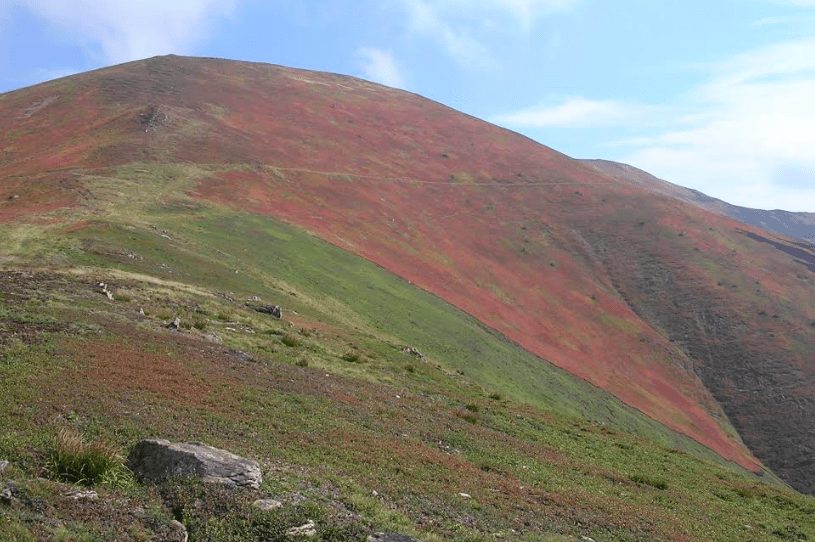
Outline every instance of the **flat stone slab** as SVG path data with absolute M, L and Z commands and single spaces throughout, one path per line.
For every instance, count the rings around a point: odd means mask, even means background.
M 159 482 L 175 477 L 188 477 L 199 478 L 206 482 L 220 483 L 232 486 L 258 488 L 262 482 L 262 476 L 259 464 L 253 460 L 247 459 L 227 451 L 200 443 L 174 443 L 161 439 L 147 439 L 141 441 L 133 447 L 128 458 L 128 466 L 141 482 Z

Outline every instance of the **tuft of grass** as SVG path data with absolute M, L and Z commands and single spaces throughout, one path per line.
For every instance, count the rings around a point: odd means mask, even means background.
M 297 337 L 293 335 L 289 334 L 285 334 L 280 339 L 283 344 L 289 347 L 297 347 L 301 345 L 302 341 Z
M 124 481 L 124 467 L 119 452 L 114 446 L 102 441 L 87 442 L 77 433 L 68 429 L 61 429 L 56 436 L 53 448 L 49 452 L 45 468 L 52 477 L 62 481 L 90 486 L 104 483 L 118 485 Z
M 480 411 L 480 407 L 478 405 L 474 404 L 467 404 L 466 406 L 465 404 L 465 409 L 470 412 L 477 413 Z
M 343 360 L 352 363 L 356 363 L 360 362 L 361 358 L 361 357 L 358 353 L 354 352 L 348 352 L 344 354 L 343 353 L 342 358 Z
M 669 487 L 665 480 L 658 478 L 641 474 L 634 474 L 629 477 L 630 480 L 635 483 L 652 487 L 661 490 L 665 490 Z
M 461 419 L 469 423 L 474 424 L 478 423 L 480 417 L 477 412 L 473 412 L 469 410 L 464 409 L 460 409 L 455 411 L 455 415 Z
M 494 392 L 489 395 L 489 397 L 490 399 L 498 401 L 502 400 L 502 398 L 503 398 L 501 394 L 496 392 Z

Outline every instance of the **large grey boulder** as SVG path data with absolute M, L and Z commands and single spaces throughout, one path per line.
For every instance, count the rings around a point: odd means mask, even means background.
M 174 477 L 192 477 L 199 478 L 207 482 L 222 483 L 232 486 L 258 488 L 262 481 L 262 474 L 258 463 L 227 451 L 212 447 L 202 443 L 174 443 L 161 439 L 145 439 L 135 445 L 128 456 L 128 465 L 138 479 L 144 482 L 159 482 Z

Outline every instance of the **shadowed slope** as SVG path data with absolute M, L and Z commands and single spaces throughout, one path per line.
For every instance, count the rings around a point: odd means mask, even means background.
M 811 386 L 798 386 L 804 430 L 788 426 L 786 408 L 772 406 L 745 413 L 754 391 L 723 384 L 744 363 L 755 373 L 762 396 L 784 395 L 788 384 L 767 378 L 761 362 L 769 351 L 782 367 L 796 368 L 805 383 L 814 369 L 806 363 L 815 341 L 812 274 L 784 252 L 740 233 L 735 222 L 615 180 L 530 140 L 416 96 L 351 78 L 255 64 L 167 57 L 114 67 L 0 96 L 0 126 L 12 126 L 5 140 L 1 168 L 4 192 L 21 191 L 21 199 L 4 207 L 5 220 L 30 212 L 32 201 L 66 202 L 77 195 L 67 171 L 139 161 L 216 163 L 214 174 L 201 182 L 193 194 L 227 205 L 284 218 L 373 261 L 458 306 L 532 352 L 610 392 L 655 419 L 751 469 L 759 467 L 731 429 L 722 410 L 699 377 L 707 383 L 760 457 L 792 478 L 804 472 L 794 465 L 811 444 Z M 784 317 L 763 319 L 758 314 L 770 306 Z M 47 186 L 50 200 L 26 195 Z M 786 447 L 796 458 L 783 458 L 776 447 Z M 697 313 L 716 313 L 712 324 Z M 34 183 L 29 175 L 52 172 Z M 807 488 L 810 481 L 802 475 L 797 486 Z M 735 343 L 739 349 L 738 364 L 731 354 Z M 29 117 L 24 112 L 49 101 Z M 768 433 L 768 423 L 783 429 Z M 716 331 L 730 330 L 724 341 Z

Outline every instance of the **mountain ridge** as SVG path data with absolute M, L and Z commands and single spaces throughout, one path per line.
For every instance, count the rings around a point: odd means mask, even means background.
M 769 210 L 750 208 L 731 204 L 723 200 L 709 196 L 697 190 L 683 187 L 658 178 L 640 169 L 623 163 L 600 159 L 583 159 L 582 162 L 604 173 L 621 180 L 636 183 L 641 186 L 649 187 L 658 192 L 699 206 L 708 210 L 772 232 L 806 242 L 815 245 L 815 212 L 792 212 L 779 209 Z

